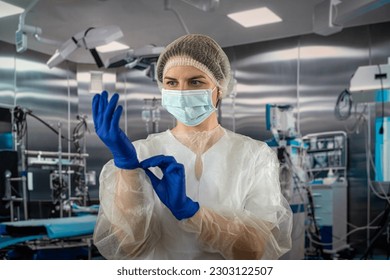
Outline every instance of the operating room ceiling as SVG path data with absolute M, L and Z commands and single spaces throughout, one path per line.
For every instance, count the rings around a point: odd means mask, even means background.
M 25 24 L 42 28 L 42 37 L 57 41 L 64 42 L 77 33 L 90 27 L 98 27 L 110 25 L 117 25 L 122 29 L 124 36 L 119 41 L 135 49 L 148 45 L 165 46 L 174 39 L 186 33 L 178 18 L 173 11 L 165 9 L 165 0 L 40 0 L 26 15 Z M 313 8 L 323 0 L 220 0 L 218 8 L 214 11 L 205 12 L 190 5 L 181 0 L 169 0 L 170 5 L 182 18 L 190 33 L 200 33 L 209 35 L 225 47 L 313 33 Z M 282 18 L 282 22 L 249 28 L 244 28 L 226 16 L 230 13 L 265 6 L 270 9 Z M 345 23 L 343 28 L 376 23 L 390 21 L 390 5 L 386 4 Z M 0 18 L 0 41 L 15 44 L 15 32 L 18 28 L 19 15 Z M 29 35 L 28 40 L 28 49 L 51 55 L 55 52 L 56 46 L 39 42 Z M 69 60 L 79 63 L 94 63 L 93 57 L 85 50 L 79 50 L 70 56 Z M 23 0 L 7 0 L 5 1 L 22 7 L 27 7 L 31 1 Z M 360 0 L 344 0 L 348 1 L 362 1 Z

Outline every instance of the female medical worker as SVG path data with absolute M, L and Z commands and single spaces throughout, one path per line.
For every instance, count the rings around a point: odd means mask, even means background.
M 177 125 L 172 129 L 161 133 L 149 135 L 147 139 L 131 142 L 119 127 L 119 120 L 122 110 L 121 106 L 117 106 L 118 94 L 114 94 L 109 102 L 107 92 L 95 95 L 93 102 L 93 117 L 97 134 L 113 154 L 113 159 L 104 166 L 100 175 L 100 208 L 94 234 L 94 242 L 102 255 L 108 259 L 276 259 L 291 248 L 292 215 L 289 206 L 281 193 L 278 174 L 279 164 L 274 152 L 264 143 L 224 129 L 218 123 L 216 109 L 221 98 L 227 95 L 231 79 L 230 66 L 227 56 L 216 42 L 207 36 L 194 34 L 181 37 L 169 44 L 159 58 L 157 63 L 158 83 L 162 93 L 162 104 L 177 120 Z

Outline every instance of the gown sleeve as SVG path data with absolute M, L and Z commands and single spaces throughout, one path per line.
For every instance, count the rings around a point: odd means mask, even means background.
M 251 186 L 242 210 L 229 210 L 217 211 L 203 207 L 192 217 L 181 222 L 181 225 L 184 230 L 195 233 L 204 250 L 210 252 L 217 252 L 227 259 L 277 259 L 291 248 L 292 214 L 291 210 L 287 202 L 281 193 L 279 179 L 279 162 L 274 152 L 266 146 L 261 147 L 262 156 L 255 159 L 254 170 L 253 175 L 250 181 Z
M 99 192 L 100 206 L 93 237 L 95 245 L 103 256 L 107 259 L 147 259 L 160 238 L 160 226 L 156 218 L 154 211 L 154 195 L 150 186 L 146 186 L 145 173 L 142 169 L 129 170 L 125 170 L 117 168 L 112 160 L 104 166 L 100 175 L 100 188 Z

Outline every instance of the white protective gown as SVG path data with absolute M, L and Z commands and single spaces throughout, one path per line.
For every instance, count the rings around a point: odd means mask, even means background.
M 279 181 L 279 163 L 275 154 L 265 143 L 231 132 L 219 126 L 210 132 L 202 132 L 196 135 L 174 135 L 170 130 L 160 133 L 151 135 L 146 139 L 133 142 L 140 161 L 156 155 L 170 155 L 185 166 L 187 196 L 199 203 L 200 209 L 193 217 L 178 221 L 158 198 L 154 191 L 149 179 L 142 169 L 124 170 L 117 168 L 112 160 L 104 166 L 100 176 L 100 208 L 94 234 L 94 241 L 101 254 L 108 259 L 277 259 L 291 248 L 292 211 L 281 193 Z M 151 168 L 155 175 L 161 178 L 162 172 L 157 168 Z

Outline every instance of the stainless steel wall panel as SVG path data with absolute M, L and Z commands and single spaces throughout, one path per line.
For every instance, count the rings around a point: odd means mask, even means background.
M 76 116 L 78 111 L 77 92 L 75 77 L 75 64 L 71 63 L 65 63 L 60 67 L 50 69 L 45 65 L 49 57 L 45 55 L 31 51 L 27 51 L 21 54 L 15 53 L 15 46 L 1 42 L 0 45 L 1 52 L 0 56 L 2 60 L 6 59 L 6 63 L 0 63 L 1 76 L 0 97 L 0 106 L 6 105 L 11 107 L 18 106 L 31 110 L 33 114 L 45 121 L 55 129 L 58 130 L 58 123 L 61 123 L 63 136 L 69 137 L 68 131 L 72 132 L 73 126 L 72 120 L 76 120 Z M 58 137 L 43 124 L 31 116 L 27 116 L 27 137 L 26 148 L 31 150 L 54 151 L 58 151 Z M 45 171 L 31 167 L 28 169 L 34 173 L 34 190 L 29 193 L 30 200 L 50 200 L 49 171 Z M 67 151 L 69 142 L 62 140 L 62 150 Z
M 302 110 L 300 126 L 303 134 L 320 131 L 344 130 L 343 123 L 338 121 L 334 116 L 334 107 L 338 96 L 344 89 L 349 87 L 349 83 L 350 79 L 357 67 L 368 63 L 368 32 L 363 28 L 346 29 L 341 33 L 326 37 L 311 35 L 301 37 L 301 57 L 310 57 L 306 52 L 313 52 L 312 58 L 305 58 L 301 59 L 300 87 L 301 105 Z
M 235 112 L 236 116 L 236 132 L 258 139 L 265 140 L 271 137 L 271 133 L 265 130 L 265 107 L 267 103 L 296 104 L 296 84 L 297 62 L 296 57 L 292 54 L 296 53 L 297 39 L 284 39 L 273 42 L 268 42 L 258 43 L 234 47 L 225 50 L 231 61 L 235 77 L 238 82 L 237 87 L 236 108 Z M 226 128 L 232 129 L 232 118 L 226 115 L 224 111 L 231 112 L 232 100 L 227 99 L 222 102 L 222 123 Z
M 0 43 L 0 106 L 10 108 L 14 106 L 14 99 L 15 101 L 14 93 L 15 95 L 14 87 L 15 71 L 15 67 L 14 46 L 4 43 Z
M 75 69 L 63 69 L 59 68 L 49 69 L 46 65 L 47 56 L 28 51 L 21 56 L 17 57 L 15 66 L 16 76 L 15 101 L 16 105 L 29 109 L 34 114 L 50 124 L 57 130 L 58 128 L 58 123 L 61 123 L 62 130 L 62 134 L 68 137 L 68 132 L 69 128 L 68 123 L 68 112 L 72 120 L 76 120 L 78 109 L 77 95 L 75 79 Z M 58 150 L 57 139 L 56 135 L 43 125 L 31 117 L 28 117 L 28 128 L 35 133 L 29 133 L 28 145 L 33 149 L 46 150 Z M 42 135 L 47 135 L 47 142 L 41 141 Z M 67 144 L 64 142 L 64 149 L 67 149 Z M 68 109 L 68 102 L 70 105 Z
M 300 83 L 301 91 L 301 128 L 302 134 L 321 132 L 325 131 L 346 130 L 345 127 L 351 127 L 355 121 L 351 118 L 347 121 L 340 121 L 335 118 L 334 113 L 335 104 L 338 96 L 344 89 L 349 87 L 350 79 L 358 66 L 369 64 L 369 33 L 366 27 L 346 29 L 341 33 L 326 37 L 311 35 L 301 37 L 302 56 L 305 56 L 305 51 L 315 48 L 319 51 L 312 59 L 301 59 Z M 348 180 L 349 184 L 348 190 L 349 196 L 349 223 L 360 226 L 365 226 L 366 208 L 366 193 L 367 187 L 365 173 L 365 156 L 364 133 L 358 134 L 349 134 Z M 363 235 L 358 233 L 350 238 L 363 238 Z

